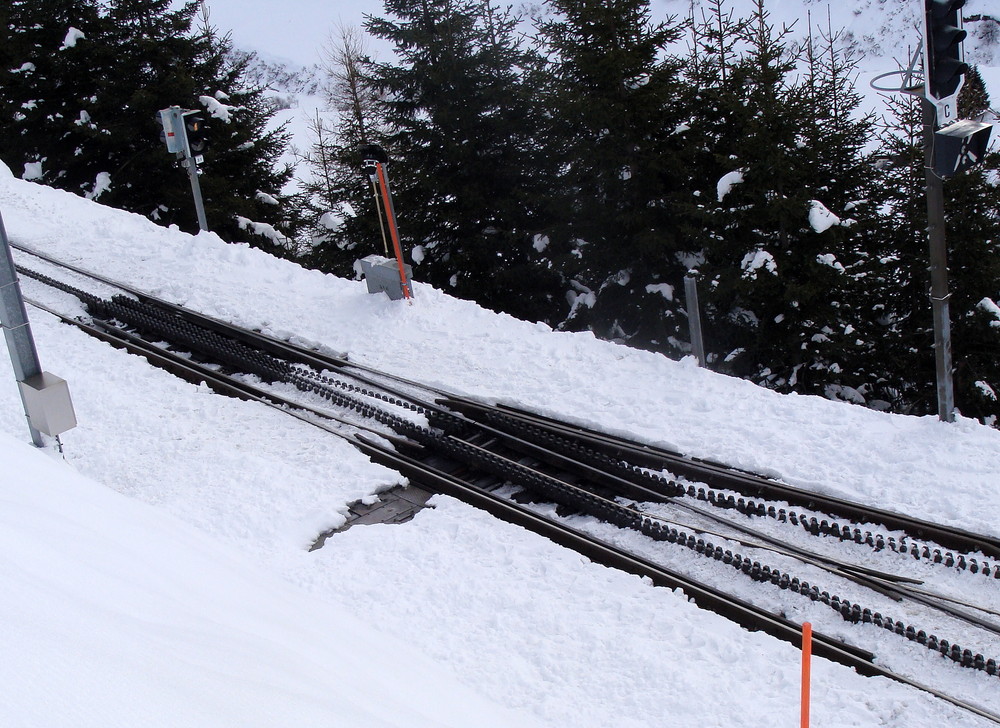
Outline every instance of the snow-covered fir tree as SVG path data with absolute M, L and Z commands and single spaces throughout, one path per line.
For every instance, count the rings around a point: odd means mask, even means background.
M 284 235 L 256 236 L 253 231 L 279 229 L 284 213 L 274 204 L 292 172 L 276 165 L 287 141 L 283 132 L 264 129 L 271 113 L 262 102 L 262 90 L 242 87 L 242 65 L 231 61 L 228 38 L 219 36 L 205 23 L 195 26 L 199 5 L 193 1 L 176 9 L 170 0 L 13 0 L 4 37 L 5 62 L 0 70 L 0 159 L 23 176 L 188 230 L 198 229 L 186 177 L 162 143 L 158 110 L 175 105 L 204 112 L 211 146 L 201 180 L 209 226 L 228 240 L 249 239 L 280 251 Z
M 676 353 L 687 334 L 680 294 L 688 241 L 679 234 L 674 199 L 685 173 L 682 125 L 688 114 L 686 89 L 679 76 L 680 62 L 668 49 L 682 34 L 676 19 L 653 23 L 648 0 L 615 0 L 611 2 L 554 0 L 548 4 L 555 16 L 541 23 L 538 31 L 549 60 L 541 92 L 550 113 L 545 145 L 560 172 L 550 194 L 559 213 L 548 232 L 549 255 L 565 277 L 571 309 L 563 328 L 594 330 L 598 335 Z

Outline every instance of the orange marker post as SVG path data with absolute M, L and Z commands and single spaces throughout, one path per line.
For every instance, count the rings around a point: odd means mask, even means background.
M 379 182 L 382 192 L 390 234 L 398 266 L 403 295 L 408 301 L 411 297 L 410 286 L 406 276 L 399 237 L 391 195 L 382 162 L 377 162 L 376 166 Z
M 802 674 L 801 697 L 801 728 L 808 728 L 809 724 L 810 702 L 811 663 L 812 645 L 812 628 L 811 623 L 805 622 L 802 626 Z

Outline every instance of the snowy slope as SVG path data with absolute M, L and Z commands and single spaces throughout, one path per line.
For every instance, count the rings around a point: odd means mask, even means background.
M 0 367 L 0 433 L 6 433 L 0 509 L 6 539 L 0 561 L 11 585 L 0 597 L 4 625 L 14 624 L 19 648 L 3 659 L 8 698 L 0 702 L 0 724 L 47 725 L 30 717 L 42 709 L 38 674 L 54 668 L 58 695 L 82 695 L 81 725 L 129 725 L 132 706 L 206 700 L 205 715 L 240 715 L 242 694 L 259 694 L 262 703 L 295 706 L 268 725 L 301 725 L 304 714 L 342 725 L 415 725 L 438 692 L 407 688 L 414 666 L 427 657 L 441 665 L 418 671 L 478 716 L 464 723 L 437 699 L 432 717 L 447 725 L 546 725 L 591 728 L 688 724 L 796 726 L 798 654 L 794 647 L 737 628 L 692 606 L 683 596 L 604 568 L 444 497 L 406 526 L 352 528 L 311 554 L 305 549 L 318 532 L 342 522 L 347 503 L 397 483 L 400 478 L 316 429 L 258 405 L 221 398 L 97 342 L 32 308 L 30 314 L 44 368 L 69 380 L 81 426 L 64 435 L 68 466 L 142 506 L 36 463 L 40 456 L 8 443 L 28 438 L 8 362 Z M 14 179 L 0 168 L 0 208 L 12 239 L 212 315 L 348 353 L 358 361 L 474 396 L 518 404 L 772 474 L 800 484 L 998 535 L 1000 526 L 992 508 L 1000 465 L 1000 433 L 964 419 L 949 427 L 933 419 L 890 415 L 811 397 L 783 396 L 659 356 L 497 315 L 418 283 L 413 306 L 366 294 L 364 283 L 336 279 L 207 234 L 191 237 L 71 195 Z M 841 726 L 984 725 L 915 691 L 822 662 L 815 667 L 814 712 Z M 995 678 L 954 670 L 953 688 L 998 711 Z M 823 607 L 804 602 L 793 615 L 831 633 L 850 629 Z M 68 298 L 24 280 L 24 293 L 65 309 Z M 142 657 L 150 644 L 171 646 L 146 671 Z M 58 640 L 35 612 L 67 620 Z M 108 634 L 114 649 L 93 650 L 92 634 Z M 158 606 L 168 591 L 179 597 L 179 611 Z M 299 660 L 329 665 L 306 675 Z M 212 718 L 188 724 L 253 724 Z M 65 606 L 39 608 L 51 597 Z
M 74 472 L 70 467 L 4 434 L 0 444 L 6 475 L 0 482 L 0 623 L 3 627 L 1 724 L 8 728 L 93 727 L 261 726 L 329 725 L 334 716 L 342 726 L 456 728 L 472 725 L 507 726 L 525 721 L 463 688 L 451 674 L 397 639 L 385 636 L 342 607 L 310 597 L 251 564 L 253 559 L 144 503 L 123 496 Z M 383 684 L 394 684 L 394 689 L 371 698 Z

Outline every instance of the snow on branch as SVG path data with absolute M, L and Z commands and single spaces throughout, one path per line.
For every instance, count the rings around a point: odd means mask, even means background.
M 217 118 L 228 124 L 231 122 L 231 114 L 239 109 L 237 107 L 228 105 L 223 103 L 215 97 L 204 95 L 199 97 L 200 102 L 212 117 Z
M 741 267 L 744 279 L 756 280 L 759 271 L 761 267 L 773 275 L 777 275 L 777 265 L 775 259 L 768 251 L 762 250 L 757 250 L 747 254 L 743 259 L 741 263 Z
M 996 328 L 1000 328 L 1000 306 L 990 298 L 984 297 L 976 306 L 992 316 L 994 320 L 990 321 L 990 325 Z
M 70 27 L 67 32 L 62 45 L 59 49 L 61 51 L 74 47 L 79 39 L 85 39 L 86 35 L 84 33 L 76 28 Z
M 725 196 L 731 191 L 733 186 L 744 182 L 744 170 L 740 169 L 728 173 L 721 178 L 717 184 L 718 202 L 722 202 Z
M 846 268 L 837 260 L 835 255 L 831 253 L 821 254 L 817 256 L 817 262 L 835 269 L 840 273 L 844 273 Z
M 288 246 L 289 239 L 276 230 L 272 225 L 265 223 L 254 222 L 244 217 L 236 216 L 237 223 L 241 229 L 249 231 L 253 233 L 267 238 L 277 245 L 282 246 Z
M 841 224 L 841 219 L 825 207 L 822 203 L 817 200 L 810 200 L 809 223 L 817 233 L 823 233 L 832 226 Z

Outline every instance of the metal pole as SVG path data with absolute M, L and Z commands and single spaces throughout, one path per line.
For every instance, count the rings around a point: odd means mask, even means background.
M 925 98 L 923 102 L 923 112 L 926 192 L 928 219 L 928 234 L 930 254 L 931 297 L 934 324 L 938 413 L 940 421 L 953 422 L 955 406 L 952 361 L 949 303 L 950 296 L 948 279 L 943 180 L 934 173 L 934 135 L 937 114 L 935 105 Z
M 194 156 L 186 157 L 185 161 L 190 179 L 200 231 L 209 232 L 199 180 L 198 168 Z
M 689 274 L 684 277 L 686 303 L 687 307 L 690 333 L 692 348 L 700 367 L 705 367 L 705 354 L 703 340 L 696 278 Z
M 30 328 L 7 236 L 0 216 L 0 240 L 2 240 L 3 253 L 0 257 L 0 319 L 17 382 L 23 382 L 42 373 L 39 359 Z M 27 419 L 32 442 L 37 447 L 44 447 L 46 443 L 43 434 L 32 425 L 28 412 L 28 405 L 21 390 L 21 397 Z

